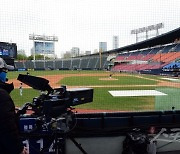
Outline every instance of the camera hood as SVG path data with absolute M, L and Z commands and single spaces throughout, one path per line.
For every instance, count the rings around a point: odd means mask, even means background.
M 50 92 L 54 90 L 52 88 L 49 84 L 49 80 L 47 80 L 43 78 L 29 75 L 19 74 L 18 78 L 16 79 L 18 80 L 33 88 L 34 89 L 44 91 L 46 91 Z

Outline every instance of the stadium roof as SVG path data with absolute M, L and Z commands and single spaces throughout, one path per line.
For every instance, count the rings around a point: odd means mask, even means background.
M 151 38 L 147 40 L 143 41 L 133 44 L 127 46 L 112 50 L 105 52 L 112 53 L 119 53 L 125 51 L 129 51 L 141 49 L 146 48 L 152 47 L 158 45 L 162 45 L 172 43 L 178 38 L 179 40 L 180 36 L 180 27 L 176 29 L 169 32 L 163 34 L 156 37 Z

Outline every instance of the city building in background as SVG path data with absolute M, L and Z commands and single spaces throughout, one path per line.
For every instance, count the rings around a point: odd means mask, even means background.
M 99 51 L 103 52 L 107 51 L 107 42 L 99 42 Z
M 71 58 L 71 52 L 70 51 L 66 51 L 63 55 L 63 58 L 67 59 L 65 58 Z
M 80 49 L 77 47 L 72 47 L 71 51 L 71 55 L 72 57 L 76 57 L 80 55 Z
M 115 49 L 119 48 L 119 37 L 117 36 L 113 36 L 113 49 Z
M 94 49 L 93 53 L 98 53 L 98 49 Z
M 91 53 L 91 51 L 85 51 L 85 55 L 90 55 Z

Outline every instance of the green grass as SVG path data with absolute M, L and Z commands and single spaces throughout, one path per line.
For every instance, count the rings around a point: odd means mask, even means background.
M 36 90 L 32 89 L 23 89 L 23 96 L 20 96 L 19 89 L 15 89 L 11 92 L 11 96 L 16 106 L 20 107 L 24 104 L 28 102 L 32 102 L 32 100 L 35 96 L 36 97 L 40 95 L 40 92 Z
M 130 90 L 135 89 L 133 90 L 146 89 L 153 89 L 151 88 L 147 88 L 141 87 L 139 88 L 94 88 L 94 98 L 92 103 L 80 105 L 76 107 L 79 108 L 87 109 L 85 108 L 92 109 L 111 110 L 130 111 L 151 110 L 154 110 L 154 97 L 112 97 L 108 91 L 113 90 Z
M 58 75 L 65 74 L 94 74 L 98 73 L 98 74 L 100 73 L 105 74 L 105 72 L 103 71 L 77 71 L 61 70 L 47 70 L 45 71 L 27 71 L 31 74 L 29 75 L 37 76 L 52 75 L 56 75 L 60 74 Z M 28 72 L 26 71 L 12 71 L 8 72 L 8 78 L 11 79 L 15 79 L 17 78 L 19 74 L 25 74 Z
M 94 95 L 93 102 L 80 105 L 79 105 L 74 108 L 88 109 L 92 109 L 111 110 L 121 110 L 126 111 L 130 110 L 132 111 L 149 110 L 153 110 L 154 108 L 154 97 L 112 97 L 109 93 L 108 91 L 111 90 L 130 90 L 135 89 L 133 90 L 140 89 L 152 89 L 154 88 L 140 87 L 136 88 L 130 87 L 132 88 L 94 88 Z M 17 106 L 21 107 L 24 103 L 28 102 L 32 102 L 32 99 L 35 97 L 39 96 L 39 91 L 32 89 L 23 89 L 23 96 L 20 96 L 19 91 L 19 89 L 15 89 L 11 94 L 12 98 Z
M 151 79 L 160 80 L 164 80 L 160 78 L 162 78 L 162 76 L 157 75 L 152 75 L 144 74 L 138 75 L 137 73 L 137 76 L 143 77 Z
M 102 76 L 91 76 L 93 77 L 83 76 L 77 77 L 73 76 L 75 77 L 67 77 L 61 80 L 60 83 L 64 85 L 73 86 L 83 86 L 100 85 L 154 85 L 158 83 L 155 81 L 145 79 L 141 79 L 134 76 L 119 76 L 112 77 L 119 80 L 109 80 L 111 81 L 103 80 L 98 80 L 101 78 L 105 78 Z
M 138 76 L 142 77 L 141 75 L 133 74 L 125 76 L 112 76 L 119 80 L 110 80 L 106 81 L 102 80 L 99 80 L 99 78 L 107 78 L 107 72 L 101 71 L 29 71 L 31 75 L 38 76 L 64 74 L 92 74 L 101 73 L 103 76 L 92 76 L 90 77 L 86 76 L 66 77 L 58 83 L 65 85 L 72 86 L 84 86 L 82 87 L 97 85 L 106 85 L 107 87 L 101 88 L 94 88 L 94 95 L 93 102 L 75 106 L 75 108 L 88 109 L 110 110 L 117 111 L 139 111 L 160 110 L 164 110 L 169 109 L 173 105 L 180 109 L 180 107 L 177 102 L 180 100 L 179 95 L 179 88 L 171 88 L 170 90 L 165 87 L 161 87 L 151 86 L 150 85 L 156 85 L 158 82 L 150 79 L 158 79 L 158 80 L 162 77 L 160 76 L 143 75 L 146 79 L 136 77 Z M 169 94 L 166 96 L 161 96 L 131 97 L 113 97 L 109 94 L 108 90 L 152 90 L 154 89 Z M 20 96 L 19 89 L 15 89 L 11 94 L 12 98 L 17 106 L 21 107 L 24 103 L 28 102 L 32 102 L 32 98 L 40 96 L 40 92 L 31 88 L 23 89 L 23 96 Z M 9 72 L 8 74 L 10 79 L 14 79 L 18 77 L 19 74 L 26 74 L 26 71 L 22 72 Z M 109 85 L 118 85 L 123 86 L 120 88 L 108 88 L 108 84 Z M 136 87 L 132 85 L 148 85 L 150 86 L 144 87 Z M 175 99 L 177 101 L 171 101 Z M 125 85 L 129 85 L 128 87 Z
M 164 96 L 162 96 L 156 97 L 155 102 L 155 110 L 171 110 L 173 106 L 174 107 L 176 108 L 174 109 L 180 109 L 180 88 L 169 88 L 165 87 L 167 88 L 163 87 L 165 88 L 157 88 L 157 90 L 162 92 L 168 95 Z

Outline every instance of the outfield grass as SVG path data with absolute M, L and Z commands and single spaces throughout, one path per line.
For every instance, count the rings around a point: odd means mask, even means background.
M 153 85 L 157 84 L 157 81 L 154 81 L 145 79 L 141 79 L 134 76 L 116 76 L 112 78 L 116 79 L 118 80 L 99 80 L 100 78 L 104 78 L 104 76 L 92 76 L 90 77 L 86 76 L 80 77 L 82 76 L 75 77 L 75 76 L 73 77 L 67 77 L 61 80 L 60 83 L 64 85 L 73 86 L 82 86 L 105 85 Z
M 36 90 L 32 89 L 28 88 L 30 89 L 23 89 L 23 96 L 20 96 L 19 89 L 15 89 L 11 92 L 11 96 L 16 106 L 20 107 L 24 104 L 28 102 L 32 102 L 32 100 L 35 96 L 36 97 L 40 95 L 40 92 Z
M 56 75 L 60 74 L 58 75 L 65 74 L 94 74 L 99 73 L 97 74 L 101 73 L 104 74 L 107 72 L 101 71 L 77 71 L 61 70 L 48 70 L 44 71 L 44 70 L 42 71 L 12 71 L 8 72 L 8 78 L 11 79 L 15 79 L 17 78 L 19 74 L 26 74 L 28 72 L 31 74 L 29 75 L 37 76 L 52 75 Z
M 164 93 L 169 94 L 165 96 L 162 96 L 156 97 L 155 102 L 155 110 L 172 110 L 172 107 L 175 107 L 175 109 L 180 109 L 180 88 L 165 87 L 161 88 L 158 88 L 156 89 Z
M 154 97 L 112 97 L 109 93 L 108 91 L 111 90 L 119 90 L 140 89 L 149 89 L 151 88 L 143 87 L 139 87 L 137 88 L 94 88 L 94 95 L 93 102 L 81 105 L 76 106 L 76 108 L 87 109 L 91 109 L 110 110 L 121 110 L 125 111 L 132 110 L 136 111 L 143 110 L 153 110 L 154 108 Z M 35 97 L 39 96 L 40 92 L 36 90 L 32 89 L 23 89 L 23 96 L 20 96 L 19 91 L 19 89 L 15 89 L 11 94 L 12 97 L 16 105 L 20 107 L 21 106 L 25 103 L 28 102 L 32 102 L 32 98 Z
M 149 110 L 153 110 L 154 108 L 154 97 L 114 97 L 107 91 L 114 90 L 130 90 L 135 89 L 133 90 L 145 89 L 143 90 L 148 89 L 143 87 L 139 87 L 137 88 L 94 88 L 94 99 L 92 103 L 81 105 L 77 106 L 77 108 L 82 108 L 87 109 L 85 108 L 94 109 L 111 110 L 132 111 Z

